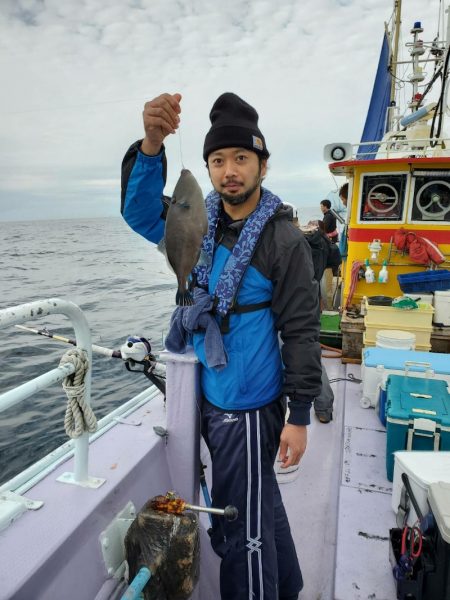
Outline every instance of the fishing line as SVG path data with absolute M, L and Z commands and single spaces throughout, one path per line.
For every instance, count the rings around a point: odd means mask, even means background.
M 180 153 L 180 157 L 182 168 L 183 169 L 185 169 L 185 165 L 184 165 L 182 148 L 181 131 L 181 127 L 179 127 L 178 130 L 179 149 Z

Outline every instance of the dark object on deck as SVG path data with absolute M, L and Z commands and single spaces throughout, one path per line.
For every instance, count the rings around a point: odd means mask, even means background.
M 145 600 L 187 600 L 192 595 L 199 576 L 199 542 L 198 519 L 196 514 L 189 512 L 179 515 L 160 511 L 153 508 L 158 501 L 165 500 L 165 496 L 157 496 L 146 503 L 131 525 L 125 537 L 125 548 L 129 569 L 129 581 L 133 579 L 142 566 L 148 566 L 153 576 L 143 590 Z
M 426 580 L 436 569 L 435 557 L 431 543 L 428 538 L 423 538 L 420 551 L 414 552 L 408 543 L 405 551 L 404 544 L 404 528 L 392 528 L 389 533 L 390 542 L 389 555 L 394 577 L 396 581 L 397 595 L 397 600 L 434 600 L 441 596 L 432 596 L 426 593 Z
M 342 362 L 360 364 L 361 360 L 363 345 L 363 334 L 365 329 L 364 324 L 364 317 L 360 315 L 359 317 L 354 318 L 347 314 L 346 310 L 342 316 L 341 320 L 342 344 Z
M 391 306 L 393 301 L 393 297 L 383 296 L 371 296 L 366 300 L 368 300 L 368 304 L 372 305 L 387 306 Z

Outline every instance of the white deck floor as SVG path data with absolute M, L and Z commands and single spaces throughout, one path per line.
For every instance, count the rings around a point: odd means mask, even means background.
M 308 449 L 301 463 L 298 479 L 280 486 L 296 544 L 305 583 L 300 600 L 395 600 L 397 595 L 389 561 L 389 528 L 395 527 L 395 516 L 391 508 L 391 483 L 386 479 L 385 462 L 385 430 L 373 409 L 364 409 L 360 406 L 361 388 L 359 384 L 343 381 L 332 384 L 335 395 L 334 420 L 328 424 L 321 424 L 313 415 L 309 433 Z M 339 359 L 324 359 L 329 378 L 344 377 L 350 372 L 359 377 L 360 367 L 356 365 L 342 365 Z

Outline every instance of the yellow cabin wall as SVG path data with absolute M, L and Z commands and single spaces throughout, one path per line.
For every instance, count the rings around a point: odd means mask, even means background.
M 407 273 L 423 271 L 428 267 L 411 262 L 408 255 L 403 256 L 393 245 L 390 251 L 390 242 L 382 242 L 382 248 L 375 263 L 370 258 L 371 253 L 368 248 L 369 241 L 348 241 L 348 254 L 342 265 L 342 273 L 343 279 L 341 305 L 345 307 L 350 290 L 352 265 L 356 261 L 364 261 L 368 258 L 377 278 L 384 260 L 389 261 L 387 265 L 389 276 L 388 282 L 368 284 L 364 279 L 358 281 L 351 301 L 352 304 L 359 304 L 363 296 L 383 295 L 395 297 L 403 294 L 397 280 L 397 275 Z M 350 211 L 348 221 L 351 237 L 351 229 L 366 230 L 371 230 L 375 229 L 392 231 L 392 237 L 396 230 L 402 227 L 411 231 L 418 230 L 430 232 L 429 239 L 433 241 L 433 231 L 448 231 L 448 243 L 437 242 L 440 249 L 446 256 L 448 262 L 450 259 L 450 228 L 449 223 L 408 223 L 408 216 L 411 199 L 411 179 L 408 180 L 405 196 L 404 213 L 406 217 L 406 222 L 358 223 L 360 193 L 362 182 L 362 175 L 369 174 L 402 173 L 409 173 L 411 166 L 408 162 L 391 164 L 379 161 L 379 164 L 357 166 L 353 167 L 353 177 L 351 183 Z M 450 168 L 450 159 L 448 165 L 430 163 L 425 165 L 416 165 L 414 168 L 424 170 L 434 169 L 442 170 Z M 443 263 L 440 268 L 450 268 L 450 262 Z M 375 231 L 370 241 L 378 237 Z

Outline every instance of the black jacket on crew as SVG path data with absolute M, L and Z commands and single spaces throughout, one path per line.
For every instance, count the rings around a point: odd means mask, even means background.
M 336 218 L 329 209 L 328 211 L 324 213 L 323 217 L 323 221 L 325 230 L 325 233 L 330 236 L 336 231 L 337 224 L 336 223 Z M 338 237 L 336 233 L 336 235 L 331 237 L 333 242 L 337 241 Z

